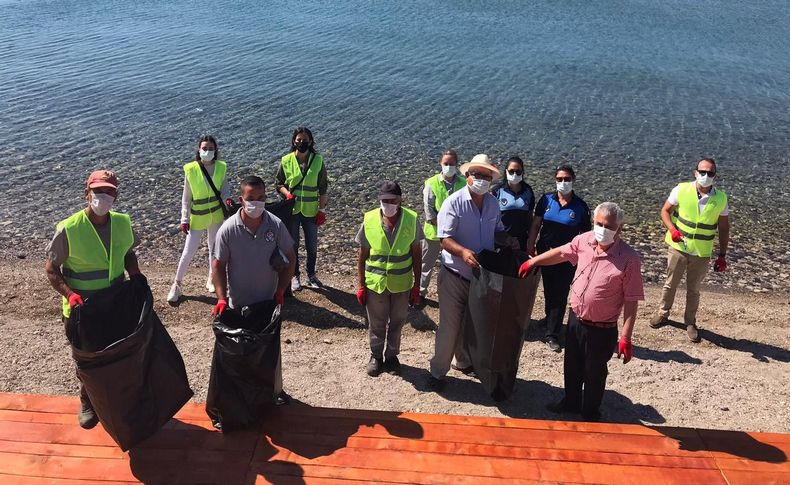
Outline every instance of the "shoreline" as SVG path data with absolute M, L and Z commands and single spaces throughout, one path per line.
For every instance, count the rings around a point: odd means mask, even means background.
M 658 301 L 659 287 L 647 284 L 645 301 L 640 304 L 634 336 L 634 361 L 624 366 L 614 358 L 609 363 L 609 376 L 603 410 L 606 421 L 756 431 L 790 432 L 790 389 L 785 384 L 790 378 L 790 301 L 782 295 L 741 292 L 702 294 L 699 319 L 703 342 L 691 344 L 679 324 L 673 323 L 656 330 L 646 324 Z M 422 383 L 432 351 L 438 314 L 434 278 L 428 295 L 430 303 L 423 311 L 410 311 L 403 335 L 400 358 L 404 369 L 402 378 L 386 375 L 376 378 L 367 377 L 364 368 L 369 356 L 363 313 L 356 301 L 354 279 L 344 274 L 321 276 L 327 291 L 303 290 L 287 300 L 283 313 L 282 347 L 285 390 L 295 398 L 312 406 L 545 419 L 559 419 L 545 410 L 546 404 L 562 396 L 562 355 L 550 351 L 541 341 L 542 292 L 539 288 L 532 321 L 522 349 L 516 391 L 508 401 L 498 404 L 483 393 L 479 384 L 451 370 L 447 390 L 440 394 L 427 392 Z M 59 298 L 49 285 L 38 261 L 0 259 L 0 278 L 9 284 L 0 291 L 4 309 L 0 317 L 0 391 L 75 395 L 77 386 L 71 354 L 59 316 Z M 185 299 L 176 307 L 167 306 L 164 299 L 172 279 L 171 265 L 141 263 L 153 291 L 156 311 L 183 355 L 196 402 L 205 401 L 213 342 L 210 313 L 214 298 L 203 289 L 207 267 L 191 267 L 184 281 Z M 681 319 L 684 299 L 681 290 L 671 318 Z

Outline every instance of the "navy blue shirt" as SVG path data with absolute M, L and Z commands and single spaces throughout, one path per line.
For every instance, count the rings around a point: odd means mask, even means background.
M 506 232 L 511 236 L 516 237 L 519 241 L 522 250 L 526 250 L 526 243 L 532 219 L 532 214 L 535 203 L 535 198 L 533 190 L 530 185 L 525 182 L 520 182 L 520 189 L 517 194 L 512 191 L 506 181 L 502 186 L 491 193 L 498 199 L 503 224 Z
M 538 253 L 542 253 L 570 242 L 576 235 L 592 230 L 590 209 L 584 201 L 574 193 L 571 200 L 566 206 L 562 207 L 556 192 L 552 192 L 543 195 L 538 202 L 535 209 L 535 216 L 543 218 L 539 237 L 536 247 Z

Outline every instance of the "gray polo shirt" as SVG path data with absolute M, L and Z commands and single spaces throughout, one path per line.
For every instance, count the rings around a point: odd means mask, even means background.
M 481 212 L 472 200 L 468 186 L 450 195 L 446 200 L 439 211 L 437 223 L 437 234 L 440 239 L 449 237 L 455 240 L 460 245 L 477 253 L 485 249 L 493 250 L 495 246 L 495 232 L 504 232 L 498 200 L 489 193 L 485 193 Z M 442 264 L 454 270 L 466 279 L 471 279 L 473 270 L 460 258 L 442 249 Z
M 293 241 L 287 229 L 280 219 L 266 211 L 262 222 L 254 234 L 243 223 L 239 211 L 223 223 L 216 236 L 213 256 L 218 260 L 227 263 L 229 305 L 233 308 L 238 308 L 262 301 L 273 299 L 278 283 L 278 276 L 271 263 L 271 259 L 279 249 L 283 253 L 293 246 Z

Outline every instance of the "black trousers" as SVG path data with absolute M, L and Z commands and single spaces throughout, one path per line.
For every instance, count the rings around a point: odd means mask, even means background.
M 569 408 L 576 409 L 581 409 L 582 415 L 596 415 L 602 402 L 608 370 L 607 364 L 616 349 L 618 330 L 616 326 L 607 328 L 589 326 L 580 323 L 572 310 L 569 315 L 564 360 L 565 405 Z
M 575 273 L 575 267 L 566 261 L 565 263 L 541 267 L 542 278 L 544 291 L 546 320 L 546 337 L 551 337 L 558 338 L 562 332 L 562 326 L 567 305 L 567 301 L 570 289 L 570 285 Z

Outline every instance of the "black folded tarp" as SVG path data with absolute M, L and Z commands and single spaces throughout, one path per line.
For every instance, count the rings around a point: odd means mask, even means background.
M 471 358 L 475 371 L 488 394 L 498 401 L 506 399 L 513 393 L 522 347 L 524 332 L 529 324 L 540 275 L 535 270 L 525 279 L 518 278 L 518 268 L 528 257 L 526 253 L 507 249 L 501 249 L 495 252 L 486 250 L 477 255 L 481 268 L 472 272 L 464 330 L 465 344 Z
M 280 332 L 281 326 L 280 307 L 270 300 L 239 309 L 226 309 L 213 323 L 215 342 L 206 406 L 206 412 L 216 427 L 225 432 L 248 427 L 253 424 L 265 414 L 266 408 L 274 403 L 278 368 L 280 359 Z
M 156 432 L 192 397 L 182 357 L 153 309 L 153 296 L 144 278 L 136 278 L 106 289 L 86 299 L 85 304 L 77 307 L 72 311 L 69 338 L 78 374 L 100 422 L 108 433 L 125 452 Z

